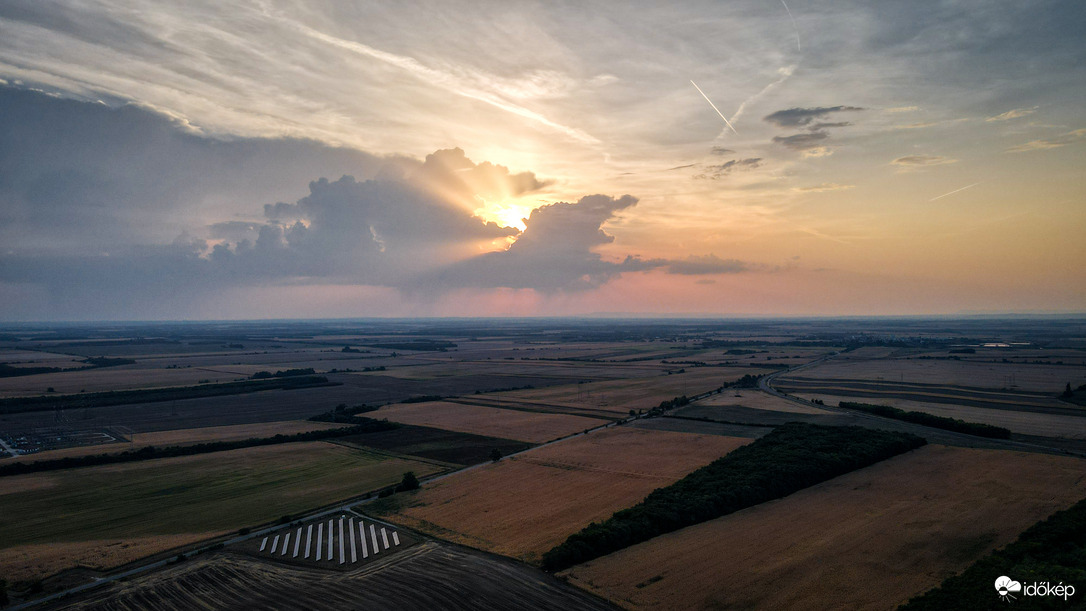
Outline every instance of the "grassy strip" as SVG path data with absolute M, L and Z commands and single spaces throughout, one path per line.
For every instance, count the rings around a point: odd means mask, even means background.
M 279 434 L 269 437 L 230 441 L 209 442 L 191 445 L 159 447 L 149 446 L 140 449 L 110 454 L 103 454 L 45 460 L 28 463 L 13 463 L 0 466 L 0 477 L 45 471 L 112 464 L 226 451 L 249 447 L 295 442 L 316 441 L 395 429 L 402 425 L 382 420 L 358 418 L 361 422 L 354 426 L 337 429 L 326 429 L 288 435 Z
M 996 609 L 1008 609 L 1007 602 L 1001 601 L 993 586 L 997 577 L 1006 576 L 1020 583 L 1023 591 L 1011 593 L 1017 599 L 1011 602 L 1027 609 L 1081 609 L 1086 588 L 1086 499 L 1066 510 L 1058 512 L 1024 531 L 1015 542 L 982 558 L 959 575 L 948 578 L 938 587 L 912 599 L 900 608 L 904 611 Z M 1066 597 L 1053 593 L 1046 596 L 1031 595 L 1031 585 L 1047 583 L 1049 587 L 1072 586 L 1075 594 Z
M 136 403 L 146 403 L 250 393 L 273 389 L 293 389 L 319 386 L 336 385 L 323 376 L 296 376 L 290 377 L 188 386 L 85 393 L 62 395 L 48 395 L 0 399 L 0 414 L 67 409 L 91 408 Z
M 917 411 L 907 411 L 888 406 L 853 402 L 839 402 L 841 408 L 854 410 L 931 427 L 983 437 L 1001 439 L 1010 439 L 1011 431 L 1005 428 L 986 424 L 969 422 L 957 419 L 939 416 Z
M 799 490 L 919 447 L 927 443 L 922 438 L 905 433 L 895 433 L 855 427 L 833 427 L 800 423 L 789 423 L 760 438 L 693 472 L 672 485 L 655 490 L 638 505 L 618 512 L 605 522 L 591 524 L 545 554 L 542 563 L 545 570 L 556 571 L 614 552 L 663 534 L 706 521 L 770 500 L 783 497 Z

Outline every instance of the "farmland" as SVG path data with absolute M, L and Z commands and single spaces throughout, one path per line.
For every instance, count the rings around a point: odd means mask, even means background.
M 392 611 L 429 608 L 493 611 L 515 608 L 530 611 L 562 611 L 569 609 L 608 611 L 614 607 L 552 577 L 516 563 L 438 543 L 427 542 L 414 547 L 387 562 L 375 563 L 359 572 L 342 573 L 282 566 L 225 553 L 184 563 L 121 585 L 111 585 L 80 598 L 45 607 L 49 609 L 88 609 L 143 610 L 151 600 L 159 611 L 178 611 L 198 607 L 212 600 L 223 606 L 323 611 L 357 607 Z
M 594 593 L 631 608 L 842 606 L 890 608 L 969 565 L 1047 514 L 1086 495 L 1086 410 L 1059 394 L 1086 381 L 1086 325 L 1079 321 L 806 320 L 724 321 L 571 321 L 348 321 L 125 324 L 60 328 L 21 326 L 0 335 L 0 364 L 51 372 L 0 378 L 0 395 L 12 409 L 0 416 L 0 439 L 36 439 L 57 450 L 0 458 L 0 464 L 290 435 L 358 424 L 357 418 L 387 419 L 385 426 L 323 441 L 290 442 L 186 456 L 6 476 L 0 489 L 0 562 L 15 602 L 25 601 L 39 578 L 45 594 L 105 578 L 71 605 L 133 609 L 152 596 L 173 597 L 182 608 L 193 587 L 226 601 L 288 600 L 310 609 L 363 598 L 374 608 L 435 604 L 473 606 L 481 594 L 525 608 L 609 608 Z M 544 553 L 593 522 L 601 522 L 733 450 L 775 433 L 790 421 L 904 432 L 926 438 L 928 446 L 780 498 L 654 538 L 571 568 L 569 585 L 538 571 Z M 356 520 L 386 520 L 405 544 L 394 554 L 358 565 L 324 566 L 274 558 L 258 551 L 264 537 L 318 522 L 318 515 L 349 502 Z M 1012 439 L 989 439 L 838 408 L 841 400 L 873 403 L 1008 428 Z M 313 369 L 328 385 L 152 401 L 158 392 L 194 392 L 290 369 Z M 138 566 L 230 538 L 227 547 L 126 581 L 107 583 L 121 566 Z M 420 489 L 391 493 L 407 470 L 422 480 Z M 88 356 L 124 360 L 86 370 Z M 96 392 L 115 393 L 113 404 L 93 406 Z M 34 401 L 52 401 L 62 408 L 24 411 Z M 464 585 L 454 591 L 438 582 L 443 577 Z M 294 526 L 271 526 L 288 513 Z M 308 419 L 329 412 L 337 423 Z
M 778 500 L 663 536 L 568 570 L 571 581 L 630 609 L 672 609 L 734 607 L 835 609 L 839 608 L 891 608 L 932 587 L 992 549 L 1012 541 L 1024 528 L 1086 496 L 1086 469 L 1080 460 L 1031 454 L 928 446 Z
M 586 429 L 598 426 L 608 421 L 569 415 L 536 413 L 449 402 L 425 402 L 388 406 L 370 415 L 375 418 L 386 418 L 394 422 L 441 428 L 449 430 L 514 439 L 535 443 L 540 443 Z
M 5 510 L 0 517 L 0 549 L 4 549 L 2 569 L 17 579 L 62 569 L 67 565 L 49 565 L 50 551 L 71 542 L 82 543 L 88 558 L 102 557 L 117 564 L 144 556 L 163 547 L 159 536 L 176 545 L 177 537 L 199 539 L 264 522 L 354 496 L 398 481 L 403 472 L 411 469 L 420 475 L 435 471 L 436 467 L 423 463 L 386 457 L 321 442 L 244 449 L 230 452 L 9 477 L 0 493 Z M 40 562 L 33 553 L 44 552 Z M 111 550 L 119 544 L 124 552 Z
M 614 428 L 535 449 L 503 461 L 445 479 L 387 506 L 386 516 L 389 520 L 461 543 L 533 562 L 543 553 L 589 523 L 609 517 L 615 511 L 635 503 L 654 489 L 671 483 L 692 470 L 750 441 L 749 439 L 624 428 Z

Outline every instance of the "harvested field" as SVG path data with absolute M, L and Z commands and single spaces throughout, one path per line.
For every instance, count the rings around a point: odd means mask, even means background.
M 669 484 L 734 449 L 752 440 L 714 435 L 699 435 L 623 427 L 615 427 L 542 447 L 499 462 L 445 478 L 409 495 L 398 495 L 385 504 L 372 506 L 373 510 L 385 512 L 391 520 L 450 540 L 536 563 L 541 554 L 591 522 L 606 519 L 614 512 L 639 502 L 652 490 Z
M 711 395 L 692 404 L 698 406 L 741 406 L 754 409 L 791 413 L 808 414 L 826 414 L 830 412 L 815 407 L 802 405 L 795 402 L 780 398 L 761 391 L 750 389 L 727 389 L 721 393 Z
M 396 611 L 407 609 L 444 609 L 470 611 L 502 611 L 515 608 L 528 611 L 609 610 L 614 607 L 551 576 L 521 564 L 435 542 L 424 542 L 381 562 L 372 563 L 359 570 L 346 573 L 283 566 L 224 552 L 191 561 L 127 582 L 113 583 L 73 599 L 46 606 L 50 609 L 76 609 L 145 610 L 150 603 L 159 611 L 176 611 L 207 607 L 211 600 L 218 608 L 239 608 L 320 611 L 354 608 Z
M 736 380 L 747 374 L 756 375 L 767 372 L 763 369 L 740 367 L 705 367 L 687 370 L 684 374 L 662 375 L 631 380 L 608 381 L 579 384 L 571 384 L 549 388 L 516 391 L 491 394 L 488 398 L 519 400 L 609 411 L 621 414 L 631 409 L 650 409 L 659 405 L 661 401 L 668 400 L 681 395 L 693 396 L 716 388 L 727 382 Z
M 199 535 L 261 524 L 285 515 L 304 511 L 398 482 L 404 471 L 412 470 L 421 477 L 438 469 L 425 463 L 376 455 L 365 451 L 321 442 L 310 442 L 251 448 L 218 453 L 7 477 L 3 487 L 14 486 L 20 492 L 2 495 L 4 510 L 0 515 L 0 571 L 9 572 L 20 568 L 14 557 L 26 563 L 26 553 L 15 554 L 12 548 L 60 544 L 101 540 L 113 541 L 167 535 Z M 21 481 L 48 482 L 48 486 L 23 487 Z M 57 565 L 51 569 L 60 571 L 68 565 Z
M 356 390 L 344 385 L 285 390 L 272 390 L 245 394 L 100 407 L 91 409 L 76 409 L 59 412 L 59 417 L 68 424 L 82 428 L 124 426 L 138 433 L 304 419 L 333 408 L 340 403 L 356 403 L 365 401 L 364 396 Z M 0 428 L 7 430 L 23 430 L 52 425 L 58 416 L 58 412 L 29 412 L 0 416 Z
M 527 386 L 540 387 L 568 383 L 566 379 L 526 375 L 477 374 L 466 368 L 462 375 L 448 377 L 413 379 L 395 377 L 384 372 L 378 373 L 351 373 L 329 377 L 361 392 L 369 398 L 361 398 L 360 401 L 377 403 L 396 402 L 409 397 L 422 395 L 455 396 L 472 394 L 477 391 L 486 392 L 502 388 L 517 388 Z
M 826 379 L 840 378 L 873 381 L 896 381 L 910 383 L 942 384 L 957 386 L 976 386 L 994 389 L 1011 388 L 1016 390 L 1058 394 L 1069 381 L 1075 386 L 1086 382 L 1086 367 L 1079 366 L 1011 363 L 976 362 L 970 361 L 901 359 L 853 360 L 835 358 L 803 371 L 803 377 Z
M 837 392 L 873 398 L 891 396 L 935 403 L 952 403 L 997 409 L 1007 409 L 1048 413 L 1061 413 L 1086 415 L 1086 411 L 1057 400 L 1055 396 L 1038 393 L 1011 392 L 944 385 L 865 381 L 861 380 L 816 380 L 808 378 L 788 378 L 774 381 L 774 386 L 785 392 L 823 392 L 830 394 Z
M 415 456 L 426 459 L 461 465 L 471 465 L 491 460 L 490 455 L 495 448 L 505 455 L 527 449 L 531 444 L 518 441 L 456 432 L 433 428 L 408 425 L 396 429 L 338 438 L 334 443 L 349 444 L 402 454 Z
M 125 538 L 21 545 L 5 549 L 3 562 L 9 582 L 36 579 L 72 567 L 104 568 L 120 566 L 142 558 L 226 534 L 227 531 L 208 531 L 210 532 Z
M 40 460 L 120 452 L 152 445 L 157 446 L 168 446 L 189 445 L 205 442 L 242 440 L 257 437 L 271 437 L 277 434 L 289 435 L 311 431 L 344 427 L 348 425 L 299 420 L 239 425 L 194 428 L 142 433 L 134 433 L 131 437 L 131 442 L 119 442 L 106 445 L 77 447 L 43 452 L 16 457 L 10 462 L 32 462 Z
M 720 422 L 774 426 L 792 422 L 805 422 L 819 424 L 835 425 L 850 424 L 853 419 L 849 416 L 821 410 L 817 413 L 798 413 L 757 409 L 736 405 L 708 405 L 694 404 L 672 410 L 671 415 L 677 418 L 683 418 L 706 419 Z
M 632 609 L 779 608 L 826 609 L 850 608 L 889 609 L 934 586 L 988 552 L 1013 540 L 1024 528 L 1086 496 L 1086 460 L 1015 452 L 928 446 L 777 500 L 656 538 L 566 571 L 573 583 Z
M 728 424 L 716 422 L 708 422 L 668 417 L 640 419 L 625 425 L 629 427 L 662 431 L 668 431 L 708 435 L 719 435 L 731 437 L 742 437 L 754 439 L 762 436 L 770 432 L 773 428 L 766 426 L 751 426 L 739 424 Z
M 1051 437 L 1062 437 L 1074 439 L 1086 439 L 1086 421 L 1081 417 L 987 408 L 941 403 L 932 403 L 889 397 L 878 398 L 877 403 L 911 411 L 919 411 L 936 415 L 1007 428 L 1015 433 Z M 822 399 L 827 405 L 836 405 L 842 401 L 856 401 L 857 397 L 844 395 L 802 394 L 796 396 Z M 872 402 L 867 398 L 860 398 L 861 401 Z
M 234 381 L 248 376 L 232 373 L 193 368 L 163 369 L 138 368 L 135 364 L 122 366 L 49 373 L 0 379 L 0 397 L 28 396 L 45 394 L 46 390 L 51 387 L 57 392 L 66 394 L 82 392 L 93 392 L 193 385 L 205 380 L 215 383 Z
M 409 359 L 420 364 L 390 368 L 381 374 L 396 377 L 419 379 L 430 379 L 463 375 L 467 370 L 474 373 L 501 376 L 537 377 L 541 379 L 553 379 L 555 383 L 568 383 L 586 379 L 612 379 L 654 376 L 665 372 L 667 367 L 651 362 L 643 362 L 624 364 L 558 361 L 486 360 L 467 361 L 457 360 L 438 361 L 428 358 L 417 357 Z
M 536 413 L 447 402 L 428 402 L 387 406 L 368 416 L 379 419 L 386 418 L 390 421 L 482 435 L 540 443 L 598 426 L 606 421 L 570 415 Z

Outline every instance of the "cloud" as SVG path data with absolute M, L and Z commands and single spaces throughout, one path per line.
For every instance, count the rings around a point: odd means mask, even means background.
M 95 252 L 124 246 L 168 242 L 185 228 L 193 231 L 216 223 L 251 218 L 255 207 L 284 196 L 299 197 L 313 176 L 349 174 L 368 175 L 397 160 L 351 150 L 332 148 L 311 141 L 295 140 L 213 139 L 194 135 L 166 117 L 133 105 L 111 106 L 57 98 L 39 93 L 0 86 L 0 242 L 8 249 L 34 248 L 61 249 L 71 252 Z
M 820 122 L 812 125 L 807 128 L 811 131 L 819 131 L 826 128 L 834 128 L 851 126 L 854 125 L 850 122 Z
M 734 159 L 721 164 L 703 166 L 702 172 L 694 176 L 695 179 L 706 179 L 715 180 L 723 177 L 737 170 L 749 170 L 762 166 L 762 158 L 757 158 Z
M 1079 129 L 1048 139 L 1035 140 L 1009 148 L 1004 152 L 1016 153 L 1057 148 L 1081 142 L 1086 139 L 1086 129 Z
M 855 185 L 848 184 L 826 183 L 804 187 L 796 187 L 792 190 L 799 192 L 809 192 L 813 193 L 834 191 L 851 189 L 855 187 Z
M 1026 116 L 1034 113 L 1037 107 L 1033 107 L 1031 108 L 1023 108 L 1015 109 L 984 119 L 988 122 L 1005 121 Z
M 866 110 L 864 108 L 840 105 L 832 107 L 794 108 L 778 111 L 766 116 L 764 120 L 779 127 L 794 128 L 806 128 L 809 132 L 785 136 L 774 136 L 772 142 L 801 153 L 805 157 L 824 157 L 833 154 L 833 149 L 827 146 L 824 141 L 831 135 L 826 129 L 852 126 L 852 122 L 842 121 L 826 121 L 820 120 L 834 113 Z
M 883 112 L 888 113 L 896 113 L 915 112 L 921 109 L 917 106 L 903 106 L 901 107 L 894 107 L 883 109 Z
M 766 116 L 762 119 L 781 128 L 791 128 L 808 126 L 817 120 L 834 113 L 843 112 L 861 111 L 866 109 L 859 107 L 839 105 L 834 107 L 794 108 L 780 110 Z
M 549 292 L 561 290 L 583 290 L 598 287 L 625 271 L 642 271 L 660 265 L 629 256 L 622 262 L 605 261 L 594 249 L 614 241 L 614 237 L 602 229 L 603 224 L 620 212 L 634 206 L 638 200 L 630 194 L 617 198 L 604 195 L 589 195 L 574 203 L 560 202 L 536 208 L 526 220 L 526 228 L 506 250 L 487 253 L 449 266 L 433 274 L 419 287 L 486 287 L 531 288 Z
M 893 129 L 918 129 L 930 127 L 938 125 L 938 122 L 919 122 L 910 124 L 893 126 Z
M 693 255 L 681 260 L 674 260 L 667 263 L 667 273 L 685 275 L 704 275 L 731 274 L 752 271 L 752 265 L 736 259 L 723 259 L 712 254 L 701 256 Z
M 944 156 L 922 155 L 911 155 L 894 159 L 891 163 L 906 168 L 915 168 L 956 163 L 958 159 L 949 158 Z
M 736 151 L 727 148 L 716 146 L 711 149 L 710 153 L 714 155 L 722 155 L 735 154 Z
M 830 135 L 826 132 L 811 132 L 797 134 L 790 136 L 776 136 L 772 139 L 774 143 L 796 151 L 805 151 L 821 147 L 823 143 Z

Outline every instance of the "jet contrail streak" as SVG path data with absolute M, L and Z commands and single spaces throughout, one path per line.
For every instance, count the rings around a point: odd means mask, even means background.
M 697 85 L 694 81 L 691 80 L 692 85 L 694 86 L 723 120 L 728 127 L 736 134 L 739 134 L 728 120 L 719 110 L 702 90 Z
M 802 51 L 801 46 L 799 32 L 794 18 L 789 8 L 785 2 L 781 0 L 782 4 L 786 10 L 789 16 L 792 23 L 796 38 L 797 46 L 797 51 Z
M 965 190 L 978 185 L 982 183 L 974 183 L 966 186 L 944 194 L 929 200 L 930 203 L 937 200 L 954 194 Z

